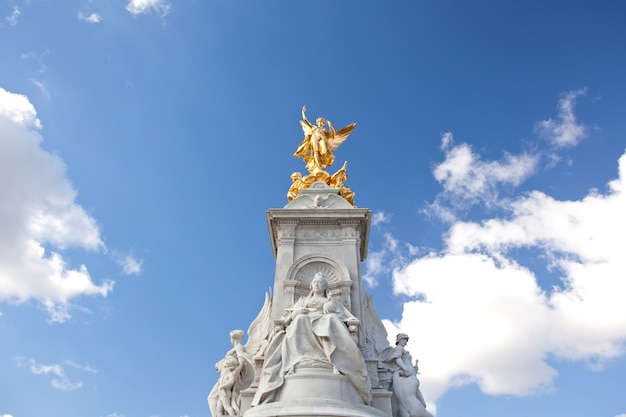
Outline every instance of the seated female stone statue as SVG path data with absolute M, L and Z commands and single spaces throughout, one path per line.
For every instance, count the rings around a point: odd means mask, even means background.
M 345 375 L 358 392 L 366 405 L 371 401 L 371 386 L 363 357 L 348 328 L 347 323 L 358 324 L 358 319 L 347 310 L 341 303 L 332 300 L 326 295 L 327 282 L 323 273 L 318 272 L 311 282 L 309 295 L 300 299 L 290 308 L 285 310 L 283 317 L 287 328 L 277 334 L 268 348 L 264 364 L 260 375 L 259 386 L 252 405 L 274 402 L 277 391 L 283 386 L 285 375 L 306 368 L 326 368 L 330 372 Z

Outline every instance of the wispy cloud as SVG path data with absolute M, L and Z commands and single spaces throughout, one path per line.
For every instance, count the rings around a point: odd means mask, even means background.
M 132 15 L 144 14 L 152 12 L 156 13 L 163 17 L 169 13 L 171 9 L 171 4 L 164 0 L 132 0 L 127 4 L 126 8 Z
M 44 73 L 48 70 L 47 66 L 44 61 L 50 53 L 49 49 L 45 49 L 42 53 L 36 53 L 31 51 L 21 54 L 20 58 L 26 60 L 34 60 L 39 66 L 38 71 L 40 74 Z
M 70 366 L 85 372 L 96 374 L 98 373 L 98 370 L 88 365 L 81 365 L 71 360 L 66 360 L 65 363 Z
M 434 168 L 434 176 L 443 186 L 444 196 L 455 199 L 459 203 L 475 203 L 479 201 L 492 202 L 497 199 L 500 186 L 517 186 L 530 176 L 535 170 L 539 159 L 537 155 L 525 153 L 514 155 L 506 153 L 501 161 L 484 161 L 474 152 L 469 144 L 464 143 L 456 144 L 451 133 L 447 132 L 442 137 L 441 149 L 445 151 L 445 160 Z
M 66 391 L 78 389 L 82 386 L 82 382 L 71 382 L 66 375 L 62 366 L 58 364 L 53 364 L 47 365 L 38 363 L 32 359 L 26 359 L 22 357 L 18 357 L 16 360 L 17 365 L 21 367 L 28 367 L 32 374 L 37 375 L 49 375 L 53 377 L 50 382 L 51 386 L 57 389 Z
M 370 252 L 365 261 L 365 273 L 363 278 L 371 289 L 378 285 L 378 277 L 384 276 L 390 274 L 393 270 L 404 262 L 403 250 L 399 247 L 400 243 L 391 233 L 384 233 L 383 244 L 381 250 Z M 404 248 L 409 250 L 411 252 L 410 248 Z
M 78 19 L 89 23 L 98 23 L 101 21 L 101 17 L 99 14 L 95 13 L 86 14 L 81 11 L 79 12 L 78 13 Z
M 48 310 L 51 321 L 61 322 L 70 318 L 69 303 L 73 298 L 83 295 L 95 295 L 106 296 L 113 286 L 112 282 L 106 281 L 98 285 L 93 282 L 85 265 L 74 268 L 69 267 L 63 257 L 62 251 L 73 246 L 92 251 L 106 251 L 97 223 L 75 200 L 77 194 L 65 174 L 65 165 L 60 158 L 40 148 L 42 138 L 39 133 L 42 127 L 34 108 L 25 96 L 11 93 L 0 87 L 0 193 L 3 197 L 0 209 L 0 245 L 3 249 L 0 253 L 0 299 L 19 303 L 31 299 L 37 300 Z
M 131 255 L 120 255 L 116 256 L 117 262 L 122 268 L 122 272 L 126 275 L 138 275 L 142 273 L 143 269 L 143 260 L 137 259 Z
M 18 20 L 21 13 L 20 9 L 16 6 L 13 6 L 13 8 L 12 13 L 8 16 L 6 18 L 7 22 L 8 20 L 9 25 L 14 26 L 18 24 Z
M 42 81 L 36 80 L 38 79 L 31 78 L 31 81 L 47 99 L 51 97 L 49 90 L 47 88 L 46 84 Z
M 574 113 L 574 109 L 577 98 L 586 94 L 586 88 L 574 91 L 570 91 L 563 94 L 559 102 L 557 120 L 549 119 L 539 122 L 536 127 L 539 134 L 547 140 L 553 146 L 558 149 L 577 145 L 582 140 L 588 135 L 588 128 L 583 124 L 578 122 Z
M 390 215 L 384 212 L 375 212 L 372 217 L 372 226 L 376 226 L 380 224 L 388 223 L 390 220 Z

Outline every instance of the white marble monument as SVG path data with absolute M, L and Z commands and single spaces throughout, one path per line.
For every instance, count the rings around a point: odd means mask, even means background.
M 285 416 L 296 417 L 330 416 L 359 417 L 432 417 L 419 390 L 418 371 L 405 347 L 409 336 L 398 335 L 395 348 L 389 344 L 386 332 L 374 308 L 371 295 L 363 292 L 360 265 L 367 255 L 371 211 L 354 207 L 354 193 L 343 184 L 347 177 L 345 163 L 337 173 L 330 175 L 324 169 L 335 161 L 332 153 L 352 131 L 354 124 L 336 131 L 330 122 L 320 118 L 315 126 L 306 119 L 303 107 L 301 124 L 306 135 L 294 156 L 304 158 L 310 175 L 292 174 L 293 183 L 288 194 L 288 204 L 281 209 L 270 209 L 267 214 L 271 242 L 276 262 L 273 291 L 266 295 L 262 309 L 248 329 L 248 342 L 242 345 L 243 331 L 235 330 L 230 335 L 233 347 L 216 366 L 220 377 L 208 397 L 209 407 L 213 417 L 224 415 L 251 417 Z

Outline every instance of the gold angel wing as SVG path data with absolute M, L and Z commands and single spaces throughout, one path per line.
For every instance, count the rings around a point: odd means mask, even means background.
M 298 147 L 293 156 L 297 158 L 302 157 L 305 162 L 309 162 L 311 158 L 309 154 L 311 150 L 310 138 L 312 134 L 316 127 L 307 119 L 305 114 L 306 106 L 303 106 L 302 111 L 302 120 L 299 122 L 303 130 L 304 134 L 304 138 Z
M 300 122 L 303 126 L 303 130 L 305 130 L 305 137 L 303 141 L 299 145 L 296 151 L 293 156 L 296 158 L 302 157 L 305 162 L 310 162 L 308 161 L 312 159 L 310 155 L 311 147 L 310 140 L 311 134 L 310 132 L 307 134 L 302 121 Z
M 250 325 L 248 329 L 248 340 L 245 346 L 245 351 L 254 357 L 259 357 L 263 355 L 273 333 L 273 323 L 271 319 L 272 293 L 271 288 L 268 294 L 266 292 L 264 305 L 257 316 Z
M 329 121 L 328 124 L 331 129 L 331 136 L 328 140 L 328 147 L 331 152 L 336 150 L 347 138 L 354 129 L 357 123 L 353 123 L 337 131 L 335 131 L 334 127 Z
M 341 188 L 348 177 L 346 169 L 347 167 L 347 161 L 345 161 L 341 169 L 340 169 L 331 176 L 329 181 L 328 183 L 331 187 L 340 188 Z

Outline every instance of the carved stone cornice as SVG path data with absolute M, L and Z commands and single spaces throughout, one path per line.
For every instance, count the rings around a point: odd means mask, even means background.
M 286 209 L 269 209 L 266 214 L 274 258 L 276 256 L 281 240 L 287 239 L 292 240 L 315 238 L 324 240 L 329 239 L 335 240 L 350 239 L 360 240 L 359 245 L 360 261 L 366 260 L 369 236 L 369 226 L 371 219 L 371 211 L 367 209 L 352 208 L 348 209 L 334 209 L 330 208 L 322 210 L 316 209 Z

